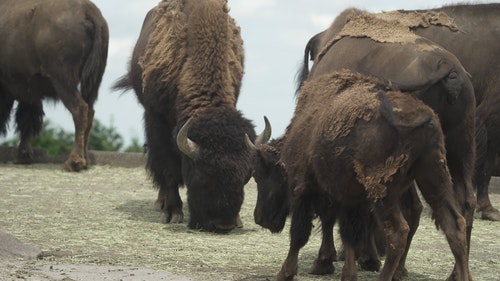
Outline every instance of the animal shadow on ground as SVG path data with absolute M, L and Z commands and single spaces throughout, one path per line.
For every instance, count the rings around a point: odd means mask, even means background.
M 115 210 L 122 213 L 128 215 L 128 220 L 138 221 L 142 222 L 151 223 L 156 223 L 160 224 L 159 218 L 160 214 L 154 207 L 154 202 L 151 200 L 142 200 L 134 199 L 132 200 L 128 200 L 124 203 L 116 207 Z M 186 233 L 187 232 L 203 232 L 202 230 L 190 229 L 187 226 L 187 222 L 189 219 L 189 211 L 187 207 L 183 208 L 184 216 L 184 222 L 179 224 L 166 224 L 164 225 L 169 231 Z M 243 226 L 243 228 L 237 228 L 228 233 L 231 235 L 242 235 L 251 232 L 257 231 L 256 229 L 250 228 Z
M 150 200 L 141 200 L 136 199 L 132 200 L 128 200 L 124 203 L 116 207 L 115 209 L 120 212 L 128 215 L 128 219 L 131 220 L 147 222 L 159 222 L 159 212 L 154 210 L 154 203 Z

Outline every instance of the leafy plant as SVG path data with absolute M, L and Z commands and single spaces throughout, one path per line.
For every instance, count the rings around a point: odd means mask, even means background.
M 49 120 L 45 120 L 40 135 L 33 141 L 32 146 L 35 148 L 43 148 L 48 156 L 56 156 L 70 152 L 73 146 L 74 138 L 74 134 L 66 132 L 60 127 L 55 125 Z M 123 138 L 112 124 L 108 128 L 98 120 L 94 118 L 93 126 L 89 138 L 88 150 L 113 151 L 120 151 L 124 144 Z M 128 152 L 143 152 L 143 147 L 137 138 L 133 138 L 131 144 L 123 151 Z M 1 143 L 1 145 L 12 146 L 17 146 L 19 142 L 19 137 L 14 137 Z

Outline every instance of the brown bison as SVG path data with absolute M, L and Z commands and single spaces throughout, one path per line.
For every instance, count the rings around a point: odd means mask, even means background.
M 469 246 L 476 203 L 472 183 L 475 154 L 475 102 L 474 91 L 468 74 L 455 56 L 432 41 L 410 32 L 408 26 L 397 21 L 384 19 L 355 9 L 345 11 L 332 23 L 331 28 L 323 33 L 332 35 L 328 41 L 319 35 L 313 37 L 307 45 L 304 60 L 304 66 L 301 72 L 301 82 L 330 72 L 347 69 L 368 75 L 373 75 L 400 89 L 417 97 L 427 104 L 438 114 L 444 134 L 447 154 L 447 162 L 452 176 L 455 194 L 459 200 L 462 213 L 467 221 L 467 240 Z M 307 64 L 309 53 L 313 52 L 314 64 L 309 74 Z M 440 23 L 453 28 L 450 18 L 437 18 Z M 415 219 L 419 208 L 413 209 Z M 410 226 L 417 228 L 418 221 Z M 419 21 L 426 18 L 419 16 Z M 430 18 L 435 18 L 431 13 Z
M 66 170 L 77 171 L 87 168 L 89 164 L 87 152 L 89 134 L 92 127 L 94 112 L 93 106 L 98 96 L 98 90 L 106 65 L 109 35 L 107 23 L 96 6 L 88 0 L 2 0 L 0 6 L 0 135 L 5 134 L 14 102 L 18 102 L 15 119 L 20 139 L 17 159 L 18 163 L 28 164 L 33 162 L 32 140 L 41 132 L 43 120 L 43 99 L 61 100 L 72 115 L 75 127 L 74 146 L 65 164 Z
M 387 256 L 378 280 L 400 280 L 406 273 L 403 260 L 408 248 L 407 238 L 411 229 L 403 214 L 402 196 L 409 191 L 410 183 L 415 179 L 423 196 L 432 209 L 437 226 L 443 230 L 455 259 L 455 265 L 450 279 L 469 281 L 466 236 L 466 224 L 453 191 L 451 177 L 447 166 L 443 133 L 437 116 L 432 109 L 415 97 L 389 87 L 383 82 L 370 77 L 346 71 L 320 75 L 305 82 L 298 98 L 294 115 L 283 137 L 272 147 L 263 144 L 258 150 L 256 171 L 254 175 L 258 189 L 258 199 L 254 215 L 257 223 L 275 232 L 282 230 L 289 208 L 292 212 L 289 253 L 278 275 L 278 280 L 292 280 L 297 271 L 298 251 L 306 244 L 311 231 L 314 215 L 318 213 L 322 220 L 338 217 L 341 237 L 345 247 L 345 262 L 342 272 L 342 280 L 356 280 L 357 270 L 355 263 L 354 247 L 367 235 L 364 225 L 378 218 L 383 223 L 387 244 Z M 280 159 L 276 162 L 275 155 L 280 155 Z M 331 242 L 323 240 L 322 245 Z
M 453 5 L 431 10 L 406 11 L 402 10 L 381 13 L 375 15 L 389 19 L 399 21 L 409 27 L 412 32 L 429 39 L 445 48 L 456 56 L 470 75 L 473 84 L 477 106 L 476 111 L 476 155 L 474 179 L 474 186 L 477 190 L 477 211 L 481 213 L 482 218 L 496 221 L 500 220 L 500 212 L 492 206 L 489 198 L 488 185 L 495 168 L 495 157 L 500 153 L 500 136 L 496 127 L 499 119 L 500 95 L 500 69 L 498 61 L 500 54 L 500 16 L 500 4 L 495 2 L 490 4 L 460 5 Z M 345 24 L 347 19 L 353 12 L 360 13 L 359 11 L 349 9 L 340 14 L 333 25 L 327 30 L 318 34 L 310 42 L 311 55 L 313 59 L 319 53 L 321 48 L 339 32 Z
M 256 140 L 253 124 L 235 108 L 243 73 L 243 44 L 238 27 L 228 13 L 227 3 L 223 0 L 161 1 L 146 17 L 133 53 L 129 73 L 116 84 L 115 88 L 128 89 L 132 87 L 145 110 L 144 117 L 148 149 L 147 166 L 155 186 L 159 188 L 157 206 L 161 207 L 161 222 L 180 223 L 183 219 L 182 201 L 178 190 L 180 185 L 185 184 L 187 188 L 189 213 L 188 227 L 226 233 L 241 223 L 238 216 L 244 195 L 243 187 L 251 177 L 253 151 L 246 141 L 246 137 Z
M 477 106 L 476 111 L 476 156 L 474 180 L 475 188 L 477 188 L 477 211 L 481 213 L 481 218 L 500 222 L 500 212 L 493 207 L 489 198 L 488 186 L 495 167 L 495 157 L 500 153 L 500 137 L 498 121 L 500 116 L 500 2 L 490 4 L 466 5 L 455 5 L 429 11 L 414 11 L 402 12 L 411 14 L 416 13 L 434 12 L 448 15 L 456 26 L 453 30 L 440 25 L 420 26 L 411 29 L 417 34 L 435 42 L 451 52 L 459 59 L 465 68 L 472 76 L 471 80 L 474 87 Z

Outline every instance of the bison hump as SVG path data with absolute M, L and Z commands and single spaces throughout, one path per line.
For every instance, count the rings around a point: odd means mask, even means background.
M 399 129 L 405 129 L 405 130 L 418 127 L 432 120 L 435 116 L 433 110 L 421 101 L 409 94 L 396 91 L 389 91 L 381 98 L 381 115 L 386 119 L 394 126 Z

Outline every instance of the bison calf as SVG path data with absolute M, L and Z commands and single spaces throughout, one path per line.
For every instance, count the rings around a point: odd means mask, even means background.
M 447 165 L 443 133 L 438 118 L 432 109 L 416 98 L 388 87 L 377 80 L 346 71 L 326 74 L 310 80 L 303 85 L 291 123 L 282 138 L 267 145 L 260 146 L 257 155 L 257 165 L 254 175 L 258 188 L 258 197 L 254 214 L 256 223 L 275 232 L 281 232 L 290 209 L 292 213 L 289 253 L 278 275 L 278 280 L 290 280 L 297 274 L 298 251 L 307 243 L 315 214 L 319 215 L 325 229 L 330 231 L 336 218 L 339 222 L 341 238 L 345 247 L 345 263 L 342 273 L 342 280 L 356 280 L 357 272 L 354 249 L 366 235 L 366 225 L 381 220 L 386 239 L 386 259 L 378 280 L 399 280 L 407 273 L 404 267 L 404 261 L 408 247 L 407 239 L 410 229 L 401 209 L 402 197 L 411 188 L 411 184 L 415 179 L 423 196 L 432 209 L 436 224 L 444 231 L 455 259 L 455 265 L 451 280 L 469 280 L 465 222 L 453 193 L 451 177 Z M 333 246 L 330 237 L 324 235 L 315 271 L 332 271 Z

